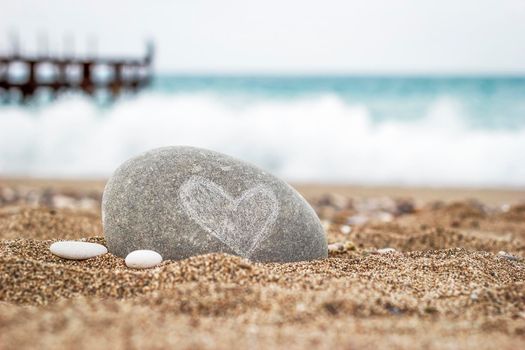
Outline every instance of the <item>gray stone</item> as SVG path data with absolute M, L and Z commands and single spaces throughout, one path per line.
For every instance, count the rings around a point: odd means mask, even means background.
M 285 262 L 309 260 L 327 257 L 327 245 L 321 224 L 314 211 L 296 191 L 281 180 L 256 167 L 219 153 L 198 148 L 178 146 L 155 149 L 131 159 L 122 164 L 109 180 L 104 191 L 102 209 L 104 232 L 110 252 L 122 257 L 135 250 L 148 249 L 160 253 L 164 259 L 183 259 L 191 256 L 215 252 L 234 254 L 256 261 L 271 262 Z

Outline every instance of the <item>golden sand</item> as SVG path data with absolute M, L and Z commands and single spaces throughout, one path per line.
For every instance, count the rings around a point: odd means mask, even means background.
M 380 348 L 416 349 L 516 349 L 525 347 L 525 208 L 516 201 L 510 205 L 485 204 L 470 200 L 442 203 L 418 199 L 358 198 L 350 194 L 308 197 L 322 218 L 332 248 L 328 260 L 282 264 L 261 264 L 222 254 L 212 254 L 179 261 L 164 261 L 160 267 L 148 270 L 128 270 L 122 259 L 109 254 L 84 261 L 67 261 L 49 253 L 49 245 L 59 239 L 80 239 L 104 244 L 98 206 L 90 207 L 81 200 L 100 198 L 93 194 L 68 192 L 69 202 L 58 189 L 44 192 L 40 189 L 35 192 L 19 191 L 0 204 L 0 349 L 46 348 L 61 349 L 134 349 L 182 348 L 186 349 L 279 348 L 373 349 Z M 379 253 L 378 248 L 395 247 L 395 252 Z

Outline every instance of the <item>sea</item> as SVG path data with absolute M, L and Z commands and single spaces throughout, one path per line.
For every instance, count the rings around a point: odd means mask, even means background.
M 74 178 L 97 178 L 109 176 L 120 163 L 128 158 L 152 148 L 170 145 L 190 145 L 220 151 L 257 165 L 289 181 L 370 185 L 500 187 L 525 187 L 525 77 L 502 76 L 494 77 L 470 76 L 302 76 L 296 75 L 274 76 L 208 76 L 159 74 L 150 87 L 136 95 L 126 95 L 109 104 L 78 95 L 64 95 L 55 100 L 24 105 L 5 103 L 0 105 L 0 176 L 20 176 Z

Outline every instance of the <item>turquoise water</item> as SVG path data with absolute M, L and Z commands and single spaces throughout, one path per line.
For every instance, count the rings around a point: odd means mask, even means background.
M 107 177 L 123 161 L 141 152 L 160 146 L 184 144 L 216 150 L 253 163 L 287 180 L 365 184 L 476 186 L 525 186 L 525 77 L 435 77 L 237 76 L 175 76 L 161 75 L 156 77 L 152 86 L 138 95 L 126 96 L 102 108 L 90 99 L 80 96 L 64 96 L 54 102 L 30 107 L 11 105 L 0 105 L 0 175 L 90 177 Z
M 525 126 L 525 77 L 384 77 L 290 76 L 281 77 L 263 76 L 179 76 L 161 75 L 156 78 L 153 86 L 153 90 L 168 93 L 206 93 L 218 95 L 224 98 L 250 100 L 265 100 L 269 99 L 286 100 L 313 98 L 323 95 L 337 96 L 350 105 L 360 104 L 367 107 L 373 121 L 398 120 L 416 120 L 422 118 L 430 105 L 438 99 L 447 99 L 457 104 L 462 110 L 465 122 L 474 127 L 495 128 L 513 128 Z

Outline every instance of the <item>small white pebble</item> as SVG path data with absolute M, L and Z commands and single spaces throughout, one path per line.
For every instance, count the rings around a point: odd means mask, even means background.
M 328 244 L 328 251 L 334 253 L 340 253 L 356 249 L 354 244 L 350 241 L 345 241 L 347 242 L 338 242 L 330 244 Z
M 361 215 L 355 215 L 348 218 L 347 221 L 348 224 L 351 225 L 359 226 L 364 224 L 369 221 L 369 218 L 367 216 Z
M 340 227 L 340 231 L 344 234 L 348 234 L 351 233 L 352 229 L 349 225 L 343 225 Z
M 126 255 L 125 262 L 127 267 L 141 269 L 154 267 L 158 265 L 162 262 L 162 256 L 158 253 L 154 251 L 150 250 L 136 250 Z
M 108 251 L 106 247 L 100 244 L 87 242 L 73 241 L 60 241 L 52 244 L 49 249 L 53 254 L 58 256 L 62 258 L 73 260 L 82 260 L 91 258 L 99 255 L 106 254 Z
M 507 252 L 503 251 L 499 251 L 498 254 L 499 256 L 508 260 L 514 261 L 518 260 L 518 258 L 514 256 Z
M 394 218 L 392 214 L 387 212 L 381 212 L 377 214 L 377 217 L 380 221 L 385 222 L 389 222 L 393 221 Z
M 389 247 L 385 247 L 387 248 L 382 248 L 377 250 L 377 253 L 382 254 L 386 254 L 396 252 L 396 249 Z
M 342 252 L 344 249 L 344 247 L 343 243 L 339 242 L 335 242 L 337 243 L 328 244 L 328 251 L 331 252 Z

